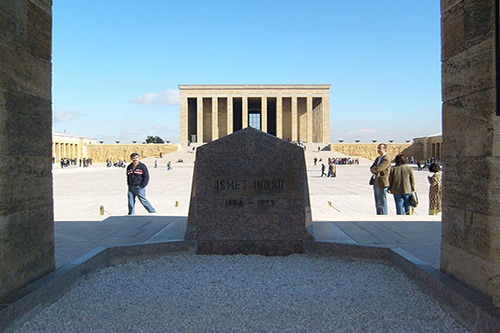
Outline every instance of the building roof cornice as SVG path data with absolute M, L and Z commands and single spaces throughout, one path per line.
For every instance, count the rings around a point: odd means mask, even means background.
M 223 85 L 219 84 L 215 85 L 205 84 L 198 85 L 184 84 L 179 84 L 178 88 L 182 90 L 219 90 L 223 89 L 238 90 L 243 90 L 250 89 L 254 90 L 265 89 L 278 89 L 288 90 L 292 89 L 309 90 L 313 90 L 324 89 L 329 90 L 331 86 L 330 84 L 270 84 L 225 84 Z

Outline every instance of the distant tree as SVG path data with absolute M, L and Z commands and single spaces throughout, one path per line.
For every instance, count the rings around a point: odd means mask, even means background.
M 145 139 L 146 143 L 164 143 L 164 141 L 161 137 L 157 136 L 147 136 L 146 141 Z

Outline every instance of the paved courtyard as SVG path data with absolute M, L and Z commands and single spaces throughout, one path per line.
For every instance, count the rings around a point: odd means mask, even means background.
M 126 182 L 125 169 L 98 165 L 87 168 L 71 167 L 63 169 L 56 165 L 53 170 L 54 180 L 54 203 L 56 242 L 56 265 L 61 266 L 98 246 L 102 246 L 183 239 L 189 205 L 193 164 L 193 154 L 177 152 L 158 160 L 158 168 L 154 168 L 154 158 L 145 159 L 151 174 L 151 181 L 147 188 L 147 197 L 157 210 L 157 214 L 150 214 L 137 202 L 135 216 L 127 216 Z M 372 187 L 368 185 L 370 161 L 362 160 L 360 165 L 342 165 L 337 167 L 337 178 L 320 177 L 321 165 L 313 166 L 312 157 L 336 156 L 333 152 L 307 153 L 308 167 L 308 176 L 315 236 L 317 241 L 338 242 L 376 246 L 400 247 L 429 264 L 438 267 L 441 235 L 440 217 L 428 216 L 428 188 L 426 171 L 415 172 L 417 190 L 420 202 L 413 216 L 396 216 L 392 195 L 389 195 L 389 216 L 375 216 Z M 166 163 L 172 161 L 172 170 L 166 171 Z M 184 158 L 185 163 L 174 163 L 180 157 Z M 100 215 L 100 206 L 104 206 L 104 215 Z

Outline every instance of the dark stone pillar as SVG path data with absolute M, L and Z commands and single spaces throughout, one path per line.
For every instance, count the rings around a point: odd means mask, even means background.
M 491 299 L 496 305 L 500 307 L 500 116 L 496 116 L 495 34 L 495 0 L 442 0 L 442 61 L 443 97 L 443 161 L 444 165 L 443 212 L 443 225 L 441 259 L 441 270 L 454 277 L 475 290 Z
M 0 179 L 0 299 L 46 274 L 54 269 L 54 242 L 51 163 L 51 33 L 52 29 L 51 8 L 51 0 L 1 0 L 0 5 Z

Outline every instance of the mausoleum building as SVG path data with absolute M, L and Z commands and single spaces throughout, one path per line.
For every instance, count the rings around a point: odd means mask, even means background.
M 250 126 L 283 139 L 291 141 L 314 142 L 329 143 L 329 102 L 330 84 L 312 84 L 310 85 L 179 85 L 180 95 L 180 143 L 186 145 L 188 141 L 199 143 L 210 142 L 224 136 Z

